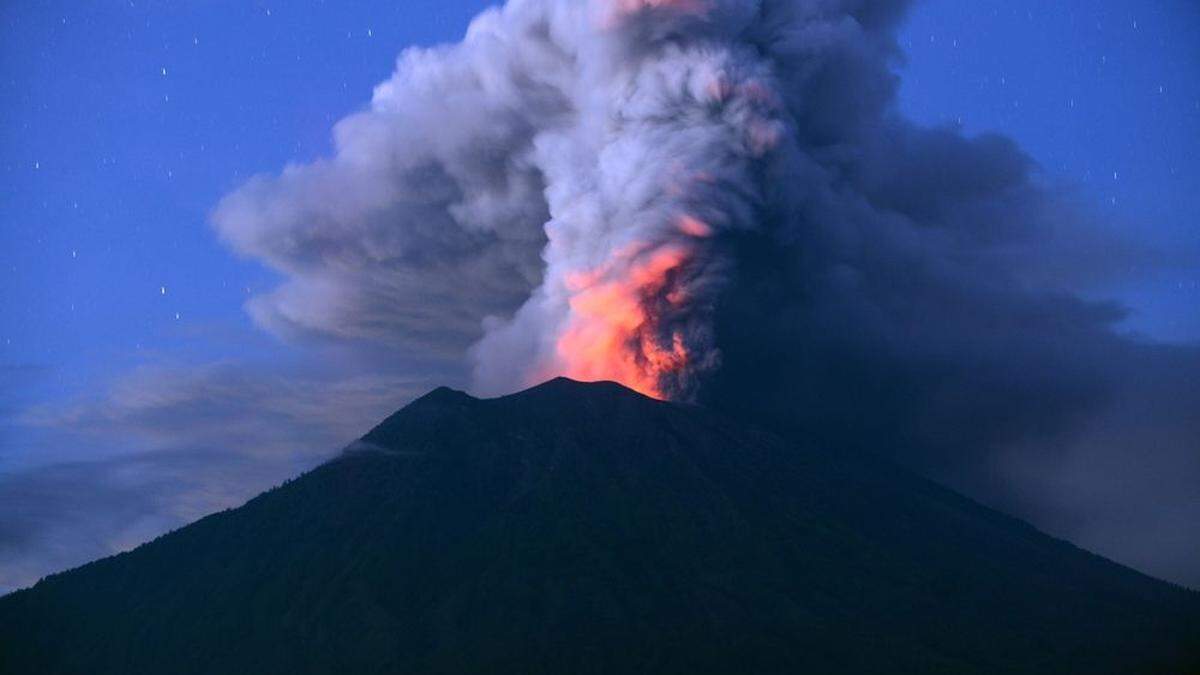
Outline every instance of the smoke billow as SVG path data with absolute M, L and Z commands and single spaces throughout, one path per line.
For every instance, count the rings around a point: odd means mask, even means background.
M 1067 534 L 1139 530 L 1127 517 L 1083 517 L 1071 504 L 1160 502 L 1175 521 L 1153 523 L 1177 542 L 1196 541 L 1200 510 L 1192 487 L 1200 475 L 1200 431 L 1186 411 L 1200 410 L 1200 359 L 1195 348 L 1143 344 L 1114 331 L 1125 310 L 1072 293 L 1070 274 L 1098 240 L 1080 213 L 1040 182 L 1035 164 L 1005 137 L 914 126 L 895 111 L 896 30 L 909 2 L 892 0 L 514 0 L 480 15 L 458 45 L 405 51 L 392 78 L 376 88 L 370 108 L 337 125 L 335 157 L 252 181 L 220 203 L 214 222 L 236 250 L 265 260 L 287 278 L 279 289 L 250 303 L 252 316 L 275 333 L 387 345 L 410 355 L 470 364 L 476 391 L 499 394 L 554 375 L 617 380 L 657 397 L 696 400 L 835 446 L 882 452 Z M 1106 551 L 1195 584 L 1196 556 L 1156 541 Z M 1154 493 L 1161 476 L 1186 477 L 1174 493 Z M 1153 429 L 1154 448 L 1137 447 L 1135 428 Z M 1146 546 L 1169 551 L 1162 560 L 1139 559 Z M 1113 467 L 1113 472 L 1080 469 L 1088 457 Z M 1145 415 L 1130 419 L 1131 395 Z

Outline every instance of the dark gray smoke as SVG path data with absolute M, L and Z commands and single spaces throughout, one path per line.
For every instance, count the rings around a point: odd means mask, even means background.
M 1008 138 L 917 127 L 896 114 L 896 31 L 909 2 L 853 0 L 516 0 L 480 16 L 456 46 L 405 51 L 392 78 L 377 88 L 370 108 L 338 124 L 334 158 L 255 180 L 222 201 L 214 220 L 235 249 L 264 260 L 288 277 L 283 286 L 249 305 L 254 318 L 273 332 L 378 345 L 449 362 L 469 360 L 480 393 L 502 393 L 554 374 L 617 379 L 655 395 L 692 399 L 837 447 L 885 454 L 1060 533 L 1165 577 L 1200 585 L 1200 354 L 1197 347 L 1150 345 L 1115 332 L 1123 308 L 1081 298 L 1071 282 L 1098 259 L 1154 261 L 1153 255 L 1105 237 L 1041 178 L 1034 163 Z

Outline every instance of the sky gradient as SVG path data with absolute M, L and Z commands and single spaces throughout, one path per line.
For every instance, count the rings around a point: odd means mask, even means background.
M 0 521 L 0 589 L 31 583 L 39 575 L 132 545 L 212 510 L 233 504 L 328 455 L 418 392 L 437 384 L 467 385 L 462 369 L 413 357 L 382 359 L 368 346 L 278 339 L 254 325 L 242 305 L 279 282 L 259 261 L 236 257 L 214 232 L 210 219 L 219 201 L 251 176 L 330 155 L 333 123 L 366 105 L 404 47 L 460 40 L 468 21 L 487 3 L 246 4 L 229 2 L 171 8 L 158 4 L 9 3 L 0 8 L 0 165 L 4 173 L 0 218 L 0 499 L 10 517 Z M 1097 229 L 1169 255 L 1111 270 L 1102 251 L 1071 272 L 1072 287 L 1087 298 L 1116 298 L 1130 310 L 1120 328 L 1150 342 L 1190 344 L 1200 339 L 1200 50 L 1195 39 L 1200 10 L 1189 2 L 1075 1 L 1048 6 L 1033 1 L 964 3 L 930 0 L 914 8 L 899 37 L 908 59 L 900 68 L 899 110 L 920 124 L 1010 135 L 1038 165 L 1038 178 L 1076 201 Z M 1144 568 L 1155 563 L 1122 555 L 1111 537 L 1050 519 L 1038 524 Z M 1176 560 L 1150 571 L 1194 584 L 1200 581 Z

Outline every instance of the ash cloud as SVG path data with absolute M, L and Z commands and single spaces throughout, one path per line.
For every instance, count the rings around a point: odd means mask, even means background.
M 1144 268 L 1181 261 L 1110 233 L 1056 187 L 1015 143 L 999 134 L 968 137 L 951 128 L 921 128 L 900 117 L 895 106 L 898 28 L 909 2 L 852 0 L 633 1 L 513 0 L 478 17 L 460 44 L 404 52 L 392 77 L 377 88 L 369 108 L 338 123 L 334 157 L 254 180 L 222 201 L 213 220 L 231 247 L 282 272 L 284 285 L 248 305 L 256 321 L 275 333 L 367 345 L 471 368 L 479 393 L 502 393 L 555 373 L 617 377 L 627 383 L 649 373 L 657 394 L 700 401 L 817 442 L 888 456 L 1103 553 L 1178 581 L 1200 585 L 1199 360 L 1195 346 L 1155 345 L 1116 332 L 1127 310 L 1113 303 L 1085 299 L 1080 287 L 1135 259 Z M 607 368 L 581 370 L 573 355 L 609 356 L 615 330 L 618 355 Z

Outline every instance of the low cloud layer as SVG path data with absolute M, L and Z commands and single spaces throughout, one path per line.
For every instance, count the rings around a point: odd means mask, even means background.
M 362 377 L 340 380 L 289 377 L 242 366 L 212 365 L 203 367 L 145 368 L 130 374 L 99 400 L 79 402 L 67 408 L 41 408 L 25 413 L 23 423 L 42 429 L 55 443 L 89 447 L 86 460 L 31 463 L 0 475 L 0 592 L 29 585 L 42 576 L 130 548 L 212 512 L 241 504 L 248 498 L 327 459 L 389 413 L 428 388 L 428 384 L 395 377 Z M 96 448 L 114 448 L 109 455 L 95 458 Z M 56 457 L 72 454 L 60 449 Z

